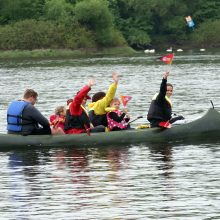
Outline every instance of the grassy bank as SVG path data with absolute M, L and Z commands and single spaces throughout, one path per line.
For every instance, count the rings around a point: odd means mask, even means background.
M 131 55 L 136 53 L 136 51 L 129 47 L 116 47 L 114 48 L 107 48 L 96 50 L 98 49 L 92 49 L 72 50 L 64 50 L 66 49 L 61 50 L 49 49 L 33 50 L 29 51 L 25 50 L 20 50 L 0 51 L 0 59 L 34 59 L 59 58 L 74 58 L 94 56 L 107 56 Z

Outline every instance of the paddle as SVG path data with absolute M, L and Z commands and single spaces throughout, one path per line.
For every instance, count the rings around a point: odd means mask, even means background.
M 159 123 L 159 126 L 165 128 L 171 128 L 171 125 L 169 121 L 163 121 Z
M 129 124 L 141 118 L 143 118 L 143 116 L 138 116 L 138 117 L 134 119 L 127 124 Z
M 214 110 L 214 105 L 211 99 L 210 101 L 213 108 Z

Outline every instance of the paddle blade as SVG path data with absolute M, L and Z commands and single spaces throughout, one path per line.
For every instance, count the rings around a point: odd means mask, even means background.
M 159 123 L 159 126 L 165 128 L 171 128 L 171 125 L 169 121 L 163 122 L 165 121 L 163 121 Z

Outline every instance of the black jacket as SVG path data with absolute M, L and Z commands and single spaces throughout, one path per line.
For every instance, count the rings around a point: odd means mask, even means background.
M 163 78 L 161 84 L 159 93 L 156 98 L 152 100 L 148 113 L 147 117 L 148 121 L 152 123 L 156 122 L 167 121 L 171 119 L 172 112 L 172 108 L 171 103 L 169 103 L 165 97 L 166 97 L 167 84 L 167 80 Z

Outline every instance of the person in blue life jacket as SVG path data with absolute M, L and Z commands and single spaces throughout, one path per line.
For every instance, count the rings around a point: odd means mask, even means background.
M 169 83 L 167 83 L 167 79 L 169 75 L 169 72 L 165 72 L 163 76 L 162 82 L 161 84 L 159 93 L 156 93 L 152 99 L 148 113 L 147 118 L 150 123 L 151 127 L 160 127 L 160 123 L 163 122 L 167 122 L 167 121 L 172 124 L 178 120 L 181 120 L 185 118 L 182 116 L 177 116 L 173 118 L 172 117 L 172 103 L 171 99 L 170 99 L 173 94 L 173 85 Z
M 8 108 L 7 113 L 7 129 L 9 134 L 33 135 L 42 135 L 51 134 L 50 124 L 49 123 L 48 119 L 43 116 L 38 109 L 34 107 L 38 97 L 38 93 L 36 92 L 32 89 L 27 89 L 24 93 L 23 98 L 19 100 L 15 100 L 11 102 Z

